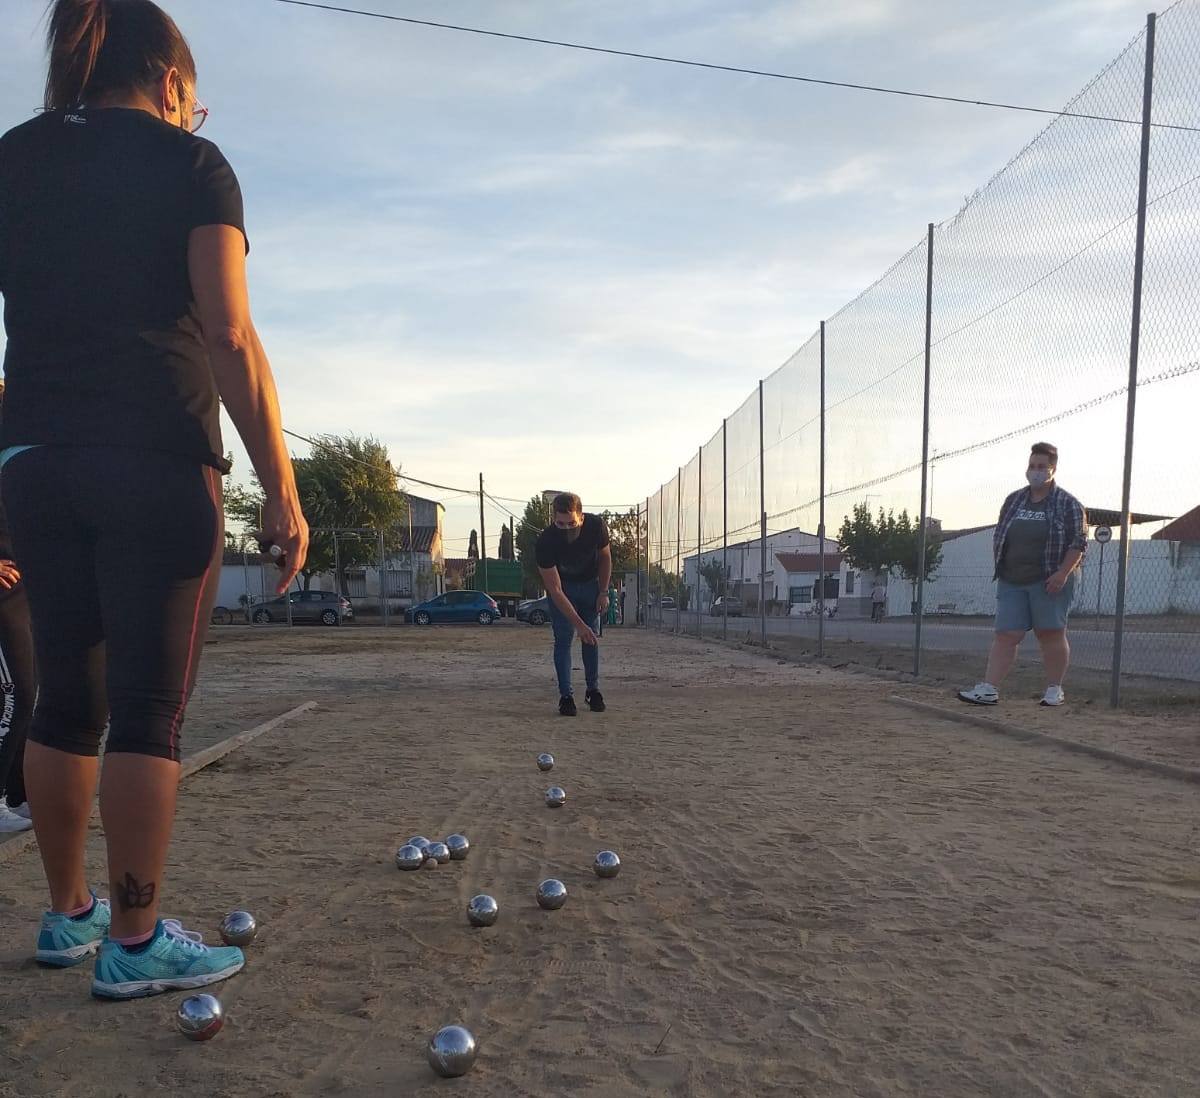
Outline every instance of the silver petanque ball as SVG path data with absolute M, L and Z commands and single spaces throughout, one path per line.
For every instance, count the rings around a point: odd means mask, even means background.
M 546 753 L 542 753 L 537 758 L 537 765 L 539 770 L 543 772 L 547 772 L 553 769 L 555 762 L 553 755 Z
M 427 848 L 430 844 L 430 839 L 420 835 L 416 835 L 409 838 L 405 845 L 411 845 L 416 846 L 423 850 Z
M 467 914 L 470 924 L 475 927 L 490 927 L 496 923 L 498 916 L 498 904 L 494 898 L 484 893 L 473 897 L 468 903 Z
M 565 804 L 567 797 L 566 791 L 559 787 L 555 786 L 547 789 L 545 796 L 547 806 L 554 808 L 561 807 Z
M 395 858 L 397 867 L 401 870 L 411 871 L 420 869 L 426 859 L 424 849 L 414 844 L 409 843 L 402 846 L 397 850 Z
M 439 867 L 439 863 L 436 857 L 427 854 L 422 864 L 422 868 L 427 870 L 436 869 Z
M 461 861 L 466 859 L 470 849 L 470 843 L 467 837 L 464 835 L 456 833 L 447 837 L 445 844 L 449 851 L 451 860 Z
M 444 1078 L 455 1078 L 466 1074 L 475 1063 L 477 1048 L 475 1039 L 466 1028 L 456 1025 L 443 1028 L 430 1038 L 427 1048 L 428 1062 L 436 1074 Z
M 176 1021 L 178 1030 L 191 1041 L 201 1042 L 209 1040 L 219 1032 L 224 1023 L 224 1013 L 220 1000 L 206 993 L 185 998 L 179 1006 L 176 1013 Z
M 258 925 L 254 916 L 248 912 L 240 910 L 236 910 L 229 913 L 222 919 L 219 929 L 220 937 L 226 945 L 243 947 L 250 944 L 256 937 L 258 930 Z
M 439 842 L 432 842 L 426 850 L 426 857 L 435 859 L 439 865 L 448 863 L 451 859 L 451 853 L 449 848 L 445 843 Z
M 567 888 L 559 879 L 547 879 L 539 884 L 536 895 L 538 905 L 545 910 L 557 910 L 565 904 L 567 897 Z
M 620 871 L 621 863 L 618 855 L 614 851 L 605 850 L 598 853 L 594 859 L 593 868 L 598 877 L 607 879 L 616 877 Z

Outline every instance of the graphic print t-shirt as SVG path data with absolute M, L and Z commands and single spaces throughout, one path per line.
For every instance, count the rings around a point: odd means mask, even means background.
M 536 561 L 540 568 L 557 567 L 561 579 L 573 582 L 583 582 L 598 579 L 599 563 L 599 551 L 610 544 L 610 537 L 605 521 L 599 516 L 585 513 L 583 525 L 578 537 L 573 541 L 568 541 L 566 533 L 553 526 L 548 527 L 538 537 L 535 548 Z
M 1049 530 L 1046 499 L 1039 503 L 1029 502 L 1017 511 L 1006 537 L 1000 571 L 1000 578 L 1013 585 L 1031 585 L 1045 580 L 1044 557 Z
M 44 113 L 0 137 L 0 289 L 6 310 L 5 405 L 0 447 L 28 444 L 116 445 L 170 451 L 225 470 L 216 392 L 191 289 L 187 258 L 191 229 L 221 223 L 244 232 L 242 196 L 235 175 L 216 145 L 140 110 L 113 108 Z

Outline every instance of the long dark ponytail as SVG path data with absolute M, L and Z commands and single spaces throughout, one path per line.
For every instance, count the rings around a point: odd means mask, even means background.
M 102 95 L 124 92 L 152 84 L 165 71 L 174 67 L 193 88 L 196 80 L 195 64 L 188 44 L 170 16 L 150 0 L 55 0 L 49 12 L 47 39 L 49 65 L 44 106 L 50 110 L 70 110 Z

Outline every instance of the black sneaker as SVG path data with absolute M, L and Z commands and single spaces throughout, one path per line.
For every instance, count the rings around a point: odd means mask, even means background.
M 588 690 L 585 695 L 585 700 L 592 712 L 605 712 L 606 706 L 602 695 L 599 690 Z
M 573 717 L 577 715 L 577 709 L 575 701 L 572 696 L 565 696 L 560 698 L 559 707 L 559 715 L 566 717 Z

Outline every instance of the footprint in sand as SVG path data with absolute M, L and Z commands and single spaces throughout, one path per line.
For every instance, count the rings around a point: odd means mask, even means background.
M 1102 878 L 1104 884 L 1115 888 L 1140 889 L 1180 899 L 1200 899 L 1200 877 L 1183 875 L 1155 878 L 1146 878 L 1129 875 L 1115 875 Z

